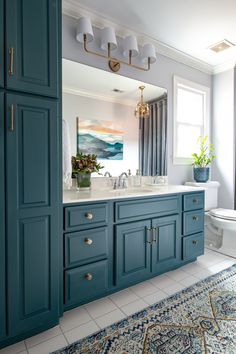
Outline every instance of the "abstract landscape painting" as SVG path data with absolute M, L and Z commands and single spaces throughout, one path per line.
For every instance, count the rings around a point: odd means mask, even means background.
M 97 154 L 98 159 L 119 160 L 123 160 L 123 137 L 124 133 L 119 126 L 115 123 L 111 121 L 106 121 L 94 119 L 85 119 L 77 118 L 77 152 L 88 154 Z

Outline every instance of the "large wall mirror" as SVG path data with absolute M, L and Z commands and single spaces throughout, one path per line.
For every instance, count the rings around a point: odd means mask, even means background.
M 69 148 L 71 155 L 75 155 L 79 151 L 86 153 L 95 153 L 104 167 L 103 171 L 109 171 L 114 177 L 130 169 L 133 175 L 138 168 L 143 175 L 167 175 L 167 90 L 162 88 L 88 66 L 75 62 L 63 59 L 63 129 L 67 130 L 66 134 L 70 136 L 63 148 L 64 150 Z M 134 113 L 140 98 L 140 86 L 145 86 L 143 93 L 143 100 L 149 104 L 149 118 L 137 118 Z M 68 148 L 68 140 L 70 145 Z

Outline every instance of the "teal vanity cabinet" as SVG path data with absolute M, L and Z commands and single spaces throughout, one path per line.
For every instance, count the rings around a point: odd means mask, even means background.
M 6 335 L 6 289 L 5 266 L 5 191 L 4 184 L 5 180 L 5 176 L 4 149 L 5 151 L 4 142 L 4 93 L 0 91 L 0 340 Z
M 56 157 L 59 149 L 58 103 L 44 98 L 26 96 L 14 94 L 6 94 L 6 105 L 7 109 L 6 120 L 6 144 L 7 162 L 6 166 L 7 194 L 7 249 L 8 283 L 9 335 L 15 336 L 48 324 L 56 324 L 58 320 L 59 246 L 60 237 L 58 205 L 59 203 L 58 192 L 60 185 L 58 178 L 58 161 Z
M 0 0 L 0 87 L 4 87 L 4 0 Z
M 88 302 L 148 279 L 155 276 L 174 269 L 194 260 L 204 252 L 204 191 L 195 192 L 173 193 L 149 196 L 111 199 L 106 201 L 78 202 L 64 205 L 64 309 L 67 310 L 71 308 Z
M 183 244 L 182 246 L 183 250 L 183 260 L 185 261 L 190 260 L 204 253 L 204 191 L 199 193 L 191 193 L 183 196 Z
M 59 97 L 59 79 L 58 72 L 59 68 L 58 51 L 59 44 L 57 40 L 60 14 L 59 0 L 42 0 L 38 1 L 26 0 L 8 0 L 5 2 L 6 8 L 6 41 L 5 45 L 6 49 L 5 56 L 5 60 L 7 69 L 6 84 L 7 89 L 54 97 Z

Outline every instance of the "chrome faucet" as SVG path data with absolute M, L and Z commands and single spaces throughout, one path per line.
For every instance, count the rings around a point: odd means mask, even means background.
M 119 177 L 118 180 L 118 188 L 127 188 L 127 185 L 125 180 L 124 179 L 122 184 L 122 178 L 125 176 L 128 180 L 128 176 L 126 172 L 122 172 Z
M 104 177 L 112 177 L 111 173 L 107 171 L 107 172 L 104 173 Z

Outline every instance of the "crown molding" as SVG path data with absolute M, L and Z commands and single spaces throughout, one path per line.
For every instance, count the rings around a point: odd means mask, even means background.
M 122 98 L 117 98 L 107 95 L 101 95 L 97 93 L 85 90 L 75 88 L 66 86 L 63 86 L 62 91 L 63 93 L 75 95 L 83 97 L 90 98 L 98 100 L 102 100 L 102 101 L 115 103 L 132 107 L 134 108 L 137 102 L 130 100 L 129 100 Z
M 63 0 L 62 6 L 62 10 L 63 14 L 77 19 L 82 16 L 90 17 L 91 21 L 94 26 L 98 28 L 102 28 L 105 26 L 111 26 L 115 29 L 117 36 L 122 38 L 130 34 L 134 34 L 138 37 L 138 42 L 142 45 L 148 42 L 154 45 L 158 53 L 162 55 L 172 59 L 182 64 L 184 64 L 208 74 L 214 74 L 214 67 L 211 65 L 191 56 L 152 37 L 148 36 L 144 33 L 138 32 L 135 28 L 130 27 L 123 23 L 115 21 L 110 17 L 106 16 L 102 13 L 90 9 L 85 6 L 80 5 L 76 0 Z
M 236 60 L 233 60 L 229 61 L 225 63 L 218 65 L 214 66 L 213 73 L 214 75 L 217 74 L 230 70 L 234 69 L 236 65 Z

